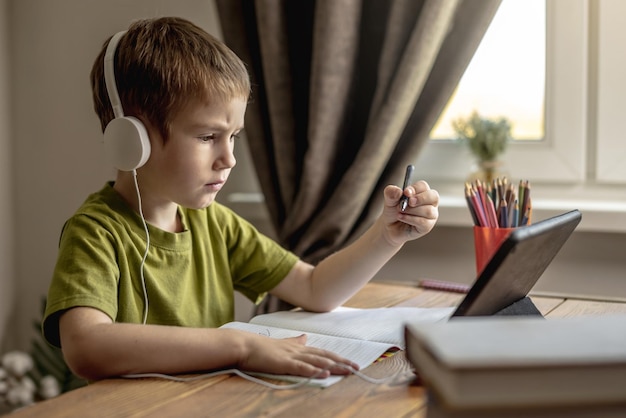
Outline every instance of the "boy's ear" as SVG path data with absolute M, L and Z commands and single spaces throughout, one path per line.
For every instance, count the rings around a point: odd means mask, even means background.
M 117 89 L 114 71 L 115 52 L 119 41 L 126 31 L 122 31 L 115 34 L 110 40 L 104 58 L 104 74 L 107 91 L 115 117 L 106 127 L 104 133 L 104 147 L 107 158 L 116 169 L 124 171 L 132 171 L 144 165 L 150 157 L 151 148 L 148 134 L 144 125 L 139 119 L 129 116 L 124 116 L 123 110 Z

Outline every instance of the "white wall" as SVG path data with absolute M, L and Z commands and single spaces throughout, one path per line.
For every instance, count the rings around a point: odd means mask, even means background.
M 9 31 L 8 0 L 0 0 L 0 197 L 0 254 L 0 353 L 6 339 L 7 328 L 14 305 L 15 297 L 14 241 L 13 232 L 13 213 L 14 201 L 12 197 L 13 193 L 12 148 L 10 114 L 10 74 Z

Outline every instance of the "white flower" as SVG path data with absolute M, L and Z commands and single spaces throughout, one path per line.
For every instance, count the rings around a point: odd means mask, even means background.
M 5 370 L 11 374 L 18 376 L 24 376 L 28 372 L 34 367 L 34 363 L 32 357 L 28 354 L 23 352 L 17 351 L 13 351 L 5 354 L 2 359 L 2 365 Z
M 56 378 L 50 375 L 45 375 L 47 376 L 42 377 L 40 381 L 40 386 L 39 393 L 42 398 L 47 399 L 52 398 L 58 396 L 61 392 L 60 385 Z
M 23 376 L 19 381 L 19 385 L 26 388 L 30 391 L 34 393 L 36 391 L 37 387 L 35 383 L 31 378 L 27 376 Z
M 9 404 L 16 406 L 25 406 L 34 403 L 34 394 L 32 390 L 25 386 L 18 385 L 14 387 L 10 388 L 6 396 L 6 399 Z
M 15 408 L 19 408 L 27 406 L 34 403 L 36 399 L 48 399 L 57 396 L 61 393 L 61 388 L 60 384 L 55 377 L 48 375 L 43 377 L 36 382 L 27 375 L 34 367 L 34 363 L 33 359 L 29 354 L 19 351 L 13 351 L 0 356 L 0 400 L 0 410 L 3 404 Z
M 0 396 L 5 394 L 8 392 L 9 388 L 9 384 L 7 381 L 1 380 L 0 381 Z

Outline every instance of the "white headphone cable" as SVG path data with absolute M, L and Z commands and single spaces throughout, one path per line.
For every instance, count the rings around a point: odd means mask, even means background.
M 148 227 L 143 213 L 141 196 L 140 193 L 137 178 L 137 173 L 135 168 L 132 171 L 134 182 L 136 192 L 138 201 L 138 208 L 143 224 L 146 236 L 146 246 L 144 254 L 142 260 L 140 268 L 140 274 L 143 293 L 144 299 L 144 308 L 143 319 L 142 323 L 146 325 L 148 313 L 148 297 L 146 283 L 144 275 L 144 265 L 147 258 L 148 253 L 150 245 L 150 237 Z
M 274 384 L 252 375 L 258 375 L 266 377 L 272 377 L 268 374 L 244 372 L 238 369 L 225 369 L 189 377 L 185 376 L 176 376 L 159 373 L 144 373 L 123 375 L 120 377 L 128 379 L 157 378 L 179 382 L 189 382 L 213 377 L 221 375 L 234 374 L 254 383 L 277 390 L 286 390 L 299 388 L 308 384 L 327 369 L 322 370 L 312 377 L 306 378 L 294 378 L 300 380 L 296 383 L 288 384 Z M 366 375 L 360 371 L 346 365 L 339 364 L 334 365 L 347 369 L 349 372 L 371 384 L 380 385 L 386 384 L 391 386 L 407 384 L 415 380 L 416 376 L 412 370 L 408 371 L 399 371 L 389 376 L 381 378 L 373 378 Z

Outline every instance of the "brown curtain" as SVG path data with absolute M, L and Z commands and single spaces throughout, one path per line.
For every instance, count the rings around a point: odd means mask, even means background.
M 225 42 L 248 64 L 253 84 L 253 92 L 246 116 L 246 133 L 255 167 L 279 242 L 312 264 L 349 243 L 369 227 L 382 208 L 382 188 L 388 184 L 401 182 L 406 164 L 415 161 L 431 129 L 455 88 L 500 4 L 498 0 L 216 0 Z

